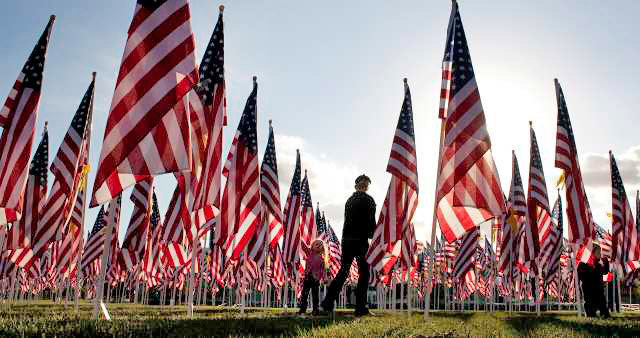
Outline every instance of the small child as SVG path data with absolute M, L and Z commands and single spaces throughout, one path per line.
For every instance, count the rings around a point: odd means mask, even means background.
M 303 285 L 303 289 L 301 295 L 299 315 L 305 314 L 308 304 L 308 300 L 309 290 L 312 293 L 313 309 L 312 315 L 319 315 L 319 288 L 320 280 L 323 279 L 325 271 L 325 247 L 323 241 L 317 238 L 311 245 L 311 253 L 307 263 Z

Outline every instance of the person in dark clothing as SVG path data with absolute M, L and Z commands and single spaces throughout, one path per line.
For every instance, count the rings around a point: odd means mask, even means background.
M 342 238 L 342 250 L 341 267 L 335 278 L 330 285 L 321 306 L 326 311 L 332 311 L 339 293 L 347 277 L 354 257 L 357 261 L 359 277 L 355 292 L 356 296 L 356 305 L 355 312 L 356 316 L 360 316 L 370 314 L 366 304 L 366 296 L 369 279 L 369 265 L 366 260 L 366 256 L 369 246 L 368 239 L 372 239 L 376 224 L 375 218 L 376 206 L 374 199 L 366 193 L 371 181 L 366 175 L 360 175 L 355 181 L 355 191 L 345 204 L 344 223 Z
M 601 250 L 599 246 L 594 246 L 593 253 L 595 257 L 595 263 L 591 265 L 582 262 L 577 266 L 578 277 L 582 285 L 585 304 L 585 312 L 588 317 L 595 317 L 598 309 L 602 317 L 606 318 L 610 317 L 609 311 L 607 307 L 604 292 L 603 275 L 606 275 L 609 271 L 609 263 L 607 259 L 601 259 Z

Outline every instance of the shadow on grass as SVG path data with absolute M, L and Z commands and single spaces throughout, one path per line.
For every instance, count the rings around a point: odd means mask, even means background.
M 555 328 L 563 328 L 585 336 L 640 336 L 640 315 L 616 316 L 610 319 L 578 319 L 574 314 L 566 314 L 544 314 L 540 316 L 533 314 L 515 314 L 512 316 L 504 318 L 505 323 L 518 332 L 523 333 L 529 333 L 547 331 L 553 332 Z
M 454 319 L 458 319 L 464 322 L 467 322 L 472 319 L 472 318 L 475 314 L 476 313 L 468 312 L 430 312 L 430 316 L 432 316 L 438 318 Z
M 196 319 L 192 320 L 184 319 L 121 319 L 110 321 L 98 321 L 82 319 L 43 320 L 25 321 L 9 323 L 0 328 L 0 336 L 15 336 L 30 337 L 53 336 L 103 337 L 163 337 L 208 336 L 220 337 L 233 336 L 295 336 L 311 329 L 324 327 L 353 320 L 349 317 L 336 317 L 335 321 L 327 317 L 316 317 L 300 318 L 289 316 L 282 317 L 276 315 L 263 317 L 247 317 Z

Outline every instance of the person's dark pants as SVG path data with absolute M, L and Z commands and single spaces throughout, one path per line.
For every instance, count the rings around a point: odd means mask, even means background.
M 595 317 L 597 309 L 595 305 L 594 295 L 585 292 L 584 295 L 584 301 L 585 301 L 584 305 L 584 309 L 587 317 Z
M 308 305 L 308 299 L 309 291 L 311 291 L 312 297 L 312 301 L 313 311 L 317 313 L 319 306 L 319 281 L 314 279 L 309 273 L 305 278 L 303 282 L 303 289 L 301 294 L 300 307 L 299 313 L 305 313 L 307 309 Z
M 584 292 L 585 304 L 585 310 L 587 317 L 596 317 L 598 309 L 600 312 L 600 316 L 604 317 L 606 318 L 610 316 L 606 301 L 604 294 L 604 288 L 598 288 L 596 287 L 592 289 L 590 288 Z
M 356 311 L 366 311 L 366 297 L 369 279 L 369 265 L 366 260 L 366 255 L 369 246 L 367 241 L 356 241 L 344 240 L 342 244 L 342 254 L 341 267 L 335 278 L 331 283 L 327 291 L 327 294 L 323 302 L 325 309 L 329 306 L 332 309 L 337 298 L 346 280 L 354 258 L 357 260 L 359 278 L 355 292 L 356 302 Z
M 610 314 L 607 306 L 606 299 L 604 293 L 605 292 L 604 288 L 601 288 L 596 290 L 594 297 L 594 308 L 600 311 L 600 316 L 601 316 L 606 318 L 610 316 Z

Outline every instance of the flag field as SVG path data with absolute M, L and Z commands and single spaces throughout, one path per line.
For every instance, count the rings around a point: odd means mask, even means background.
M 595 67 L 624 64 L 615 58 L 593 59 L 572 70 L 562 61 L 606 54 L 622 57 L 634 39 L 620 38 L 620 47 L 597 46 L 592 53 L 576 44 L 586 38 L 605 41 L 635 28 L 618 29 L 591 19 L 606 16 L 595 10 L 586 23 L 601 30 L 570 36 L 559 23 L 587 29 L 570 17 L 583 18 L 583 6 L 566 5 L 569 15 L 536 7 L 520 10 L 499 6 L 505 13 L 451 0 L 450 12 L 438 1 L 419 12 L 419 0 L 367 25 L 378 5 L 361 5 L 349 16 L 347 7 L 313 25 L 313 16 L 324 16 L 315 4 L 311 15 L 295 15 L 293 6 L 275 5 L 276 11 L 234 3 L 187 0 L 122 0 L 106 9 L 100 1 L 49 1 L 6 1 L 7 28 L 3 43 L 9 53 L 0 64 L 0 85 L 11 88 L 0 110 L 0 336 L 156 337 L 161 336 L 478 337 L 490 336 L 640 336 L 640 144 L 633 145 L 637 113 L 615 115 L 636 102 L 622 104 L 625 89 L 637 102 L 635 83 L 602 82 L 598 76 L 617 72 Z M 538 25 L 535 16 L 545 11 L 561 19 Z M 529 167 L 518 165 L 517 153 L 523 161 L 522 144 L 529 150 Z M 15 66 L 31 50 L 14 83 Z M 287 10 L 287 20 L 262 15 Z M 611 17 L 640 11 L 614 8 Z M 540 26 L 555 37 L 535 42 L 541 36 Z M 528 120 L 529 140 L 517 126 Z M 305 316 L 310 292 L 313 316 Z M 268 121 L 268 140 L 263 148 L 265 126 Z M 603 110 L 595 100 L 613 104 Z M 604 91 L 594 96 L 585 86 Z M 61 13 L 54 34 L 55 11 Z M 635 215 L 630 193 L 636 192 Z M 411 20 L 413 11 L 426 14 Z M 471 18 L 463 27 L 463 12 Z M 574 74 L 598 74 L 584 79 Z
M 432 321 L 423 321 L 421 313 L 415 312 L 410 318 L 403 312 L 376 311 L 376 317 L 354 318 L 349 310 L 337 310 L 335 320 L 328 317 L 314 317 L 296 318 L 292 309 L 287 315 L 283 315 L 282 309 L 247 308 L 243 315 L 238 307 L 200 306 L 195 310 L 193 319 L 188 318 L 182 306 L 156 306 L 125 304 L 110 304 L 111 321 L 97 321 L 92 319 L 92 305 L 87 302 L 80 304 L 77 314 L 72 305 L 55 304 L 47 301 L 36 301 L 10 306 L 2 305 L 0 311 L 0 336 L 110 336 L 125 337 L 129 336 L 144 337 L 196 335 L 201 336 L 297 336 L 324 337 L 347 337 L 356 332 L 359 337 L 448 337 L 469 336 L 474 337 L 497 336 L 575 337 L 588 336 L 635 336 L 640 334 L 640 312 L 628 311 L 609 320 L 594 320 L 576 317 L 575 312 L 548 312 L 539 317 L 532 313 L 520 313 L 510 314 L 503 312 L 486 313 L 480 312 L 432 312 Z

